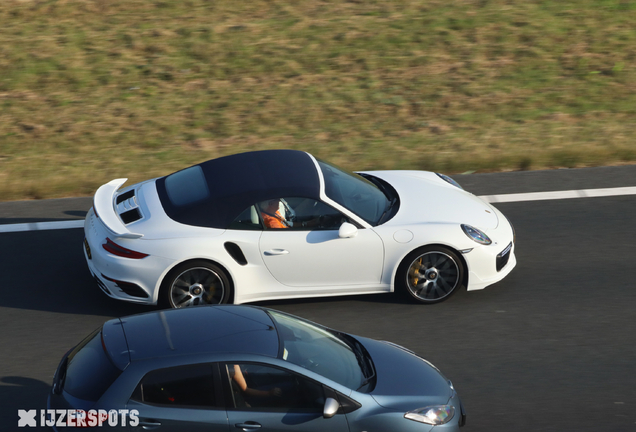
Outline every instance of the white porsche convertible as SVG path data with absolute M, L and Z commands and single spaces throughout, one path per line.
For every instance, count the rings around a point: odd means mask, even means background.
M 85 221 L 84 251 L 89 268 L 100 288 L 110 297 L 126 301 L 178 308 L 205 304 L 240 303 L 275 299 L 360 294 L 401 291 L 422 303 L 435 303 L 446 299 L 462 287 L 476 291 L 503 279 L 516 266 L 514 229 L 500 211 L 466 191 L 446 175 L 422 171 L 400 171 L 346 172 L 305 152 L 289 150 L 270 150 L 238 154 L 211 160 L 165 176 L 122 188 L 127 179 L 116 179 L 98 188 Z

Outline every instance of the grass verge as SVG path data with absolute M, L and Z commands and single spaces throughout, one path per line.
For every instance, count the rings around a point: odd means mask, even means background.
M 3 0 L 0 4 L 0 200 L 9 200 L 87 195 L 112 178 L 128 177 L 130 182 L 167 174 L 188 165 L 222 155 L 265 148 L 291 148 L 305 150 L 349 169 L 421 169 L 452 173 L 636 163 L 636 2 L 624 0 L 477 0 L 379 1 L 251 0 Z

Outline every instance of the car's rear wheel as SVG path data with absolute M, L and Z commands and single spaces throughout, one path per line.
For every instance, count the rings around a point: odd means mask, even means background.
M 197 260 L 184 263 L 176 267 L 167 275 L 162 284 L 160 293 L 162 306 L 173 308 L 181 308 L 202 305 L 227 303 L 230 299 L 232 289 L 230 280 L 226 272 L 215 264 L 202 260 Z
M 415 300 L 422 303 L 436 303 L 445 300 L 455 293 L 463 283 L 465 270 L 463 262 L 454 251 L 442 246 L 426 246 L 411 252 L 403 261 L 398 269 L 396 282 L 399 288 L 408 293 Z

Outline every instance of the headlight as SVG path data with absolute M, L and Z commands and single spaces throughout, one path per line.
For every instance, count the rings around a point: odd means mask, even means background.
M 449 422 L 453 417 L 455 413 L 455 408 L 450 405 L 439 405 L 435 406 L 431 406 L 407 412 L 404 417 L 411 420 L 432 425 L 441 425 Z
M 438 176 L 442 179 L 450 184 L 459 188 L 463 190 L 463 188 L 454 180 L 450 177 L 446 175 L 440 173 L 436 173 L 437 177 Z
M 478 229 L 469 225 L 461 224 L 461 227 L 465 234 L 474 241 L 480 244 L 485 245 L 489 245 L 493 242 L 491 240 L 485 233 Z

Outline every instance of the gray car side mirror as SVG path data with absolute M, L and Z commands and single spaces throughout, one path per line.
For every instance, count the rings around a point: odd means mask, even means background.
M 326 399 L 323 412 L 323 417 L 326 418 L 330 418 L 334 416 L 338 411 L 340 407 L 340 405 L 338 401 L 330 397 Z

